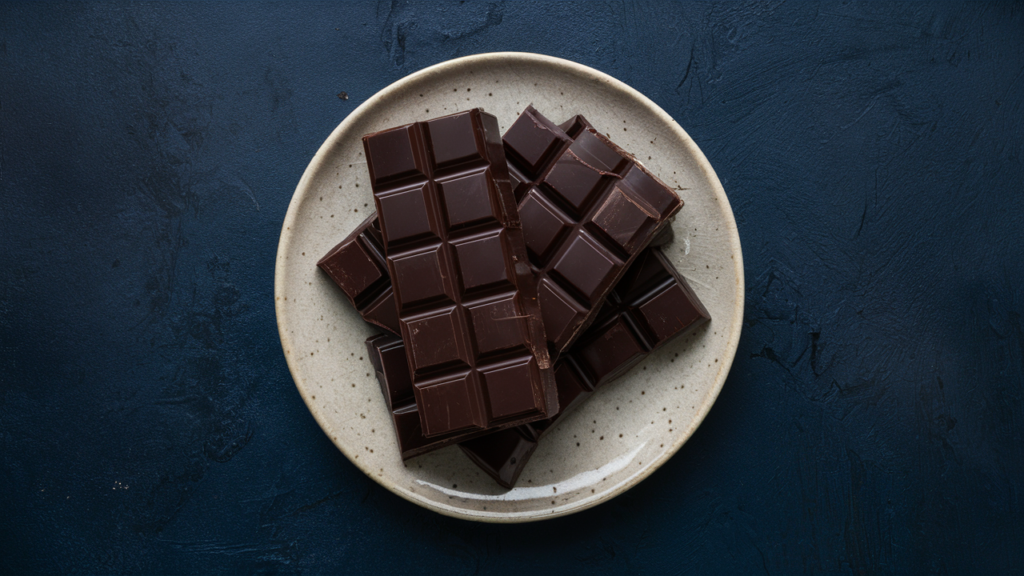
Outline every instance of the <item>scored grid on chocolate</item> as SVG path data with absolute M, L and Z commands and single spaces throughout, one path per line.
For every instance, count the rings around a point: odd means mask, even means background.
M 365 136 L 364 145 L 391 278 L 423 430 L 426 436 L 514 425 L 547 417 L 557 409 L 557 395 L 544 340 L 534 281 L 526 266 L 516 265 L 526 260 L 525 246 L 517 219 L 496 119 L 478 109 Z
M 620 376 L 649 354 L 672 339 L 703 324 L 710 316 L 685 279 L 674 267 L 658 248 L 645 251 L 610 293 L 596 320 L 563 358 L 581 384 L 591 391 Z M 564 408 L 568 410 L 572 407 L 568 403 Z
M 605 297 L 638 254 L 683 204 L 670 188 L 648 173 L 630 156 L 594 130 L 582 116 L 576 116 L 559 128 L 529 105 L 504 135 L 506 156 L 524 229 L 531 268 L 536 276 L 546 335 L 553 358 L 566 350 L 593 320 Z
M 471 433 L 455 433 L 426 438 L 423 434 L 406 357 L 405 347 L 400 337 L 394 334 L 380 334 L 369 337 L 365 342 L 370 362 L 374 367 L 375 373 L 391 417 L 401 458 L 404 460 L 490 432 L 485 430 Z
M 610 293 L 595 322 L 556 364 L 555 373 L 559 394 L 559 412 L 551 418 L 459 443 L 465 454 L 500 484 L 512 488 L 543 434 L 592 394 L 595 389 L 619 377 L 654 351 L 673 339 L 690 332 L 711 318 L 688 284 L 662 253 L 660 249 L 648 248 L 640 256 Z

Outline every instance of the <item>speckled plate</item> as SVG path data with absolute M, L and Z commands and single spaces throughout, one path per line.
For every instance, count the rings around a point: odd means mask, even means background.
M 387 87 L 352 112 L 330 135 L 302 175 L 285 217 L 276 261 L 275 293 L 277 321 L 285 355 L 298 390 L 318 423 L 350 461 L 380 484 L 411 502 L 450 516 L 493 522 L 522 522 L 567 515 L 607 501 L 643 480 L 675 453 L 706 416 L 723 385 L 737 349 L 743 313 L 744 280 L 740 242 L 730 205 L 716 174 L 698 147 L 675 121 L 644 95 L 606 74 L 569 61 L 526 53 L 492 53 L 456 59 L 419 71 Z M 624 377 L 604 387 L 545 437 L 513 490 L 502 489 L 454 446 L 404 462 L 400 459 L 388 413 L 365 351 L 364 340 L 376 330 L 362 320 L 330 280 L 316 268 L 316 261 L 374 210 L 361 141 L 363 134 L 478 106 L 497 116 L 503 132 L 529 103 L 557 123 L 579 112 L 678 191 L 686 203 L 674 221 L 675 241 L 664 249 L 710 311 L 713 321 L 692 335 L 668 345 Z

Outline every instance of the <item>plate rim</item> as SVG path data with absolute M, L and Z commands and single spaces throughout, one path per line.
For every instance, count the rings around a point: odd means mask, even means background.
M 330 441 L 361 471 L 386 489 L 410 502 L 449 517 L 491 523 L 520 523 L 556 518 L 576 513 L 606 502 L 630 489 L 648 477 L 672 457 L 684 445 L 703 422 L 723 388 L 735 357 L 742 329 L 745 300 L 745 281 L 741 244 L 733 210 L 719 178 L 707 158 L 686 131 L 663 109 L 637 90 L 608 74 L 582 64 L 556 57 L 526 52 L 490 52 L 465 56 L 438 63 L 412 73 L 390 84 L 367 99 L 350 113 L 334 128 L 306 167 L 291 198 L 282 226 L 275 261 L 274 286 L 275 317 L 284 356 L 294 383 L 307 408 Z M 484 513 L 441 504 L 398 489 L 393 481 L 373 474 L 362 466 L 325 428 L 325 419 L 298 376 L 294 356 L 290 352 L 294 347 L 285 328 L 289 318 L 285 310 L 285 257 L 292 239 L 291 228 L 296 222 L 301 201 L 311 181 L 342 134 L 372 107 L 402 91 L 407 85 L 467 66 L 483 66 L 508 63 L 510 61 L 525 62 L 565 69 L 569 73 L 599 81 L 637 101 L 665 123 L 676 134 L 704 172 L 716 200 L 723 208 L 737 282 L 737 297 L 734 303 L 734 314 L 718 375 L 688 428 L 674 440 L 670 447 L 641 471 L 596 498 L 520 513 Z

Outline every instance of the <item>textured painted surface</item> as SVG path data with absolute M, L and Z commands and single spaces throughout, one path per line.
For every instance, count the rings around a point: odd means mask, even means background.
M 0 4 L 0 572 L 307 572 L 396 570 L 515 573 L 533 569 L 566 572 L 1000 572 L 1024 570 L 1022 507 L 1024 397 L 1024 9 L 1012 4 L 436 4 Z M 301 172 L 327 134 L 361 101 L 411 71 L 460 55 L 496 50 L 533 51 L 568 58 L 610 73 L 645 93 L 681 123 L 709 157 L 732 200 L 744 246 L 748 286 L 746 326 L 730 379 L 707 420 L 677 456 L 637 488 L 594 510 L 542 524 L 496 527 L 453 520 L 413 507 L 363 476 L 328 442 L 300 401 L 283 360 L 275 327 L 271 281 L 280 223 Z

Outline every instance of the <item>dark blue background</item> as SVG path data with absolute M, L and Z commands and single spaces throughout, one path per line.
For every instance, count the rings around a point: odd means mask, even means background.
M 0 572 L 19 572 L 548 572 L 1018 572 L 1024 570 L 1022 501 L 1024 396 L 1024 7 L 1020 4 L 588 4 L 585 3 L 0 4 Z M 647 95 L 678 120 L 708 156 L 730 197 L 743 243 L 747 282 L 746 324 L 731 376 L 704 425 L 672 460 L 638 487 L 602 506 L 567 518 L 525 526 L 484 525 L 446 518 L 408 504 L 359 473 L 321 432 L 294 389 L 278 341 L 272 296 L 274 263 L 281 223 L 298 178 L 328 133 L 363 100 L 410 72 L 454 57 L 499 49 L 538 52 L 573 60 L 612 74 Z

